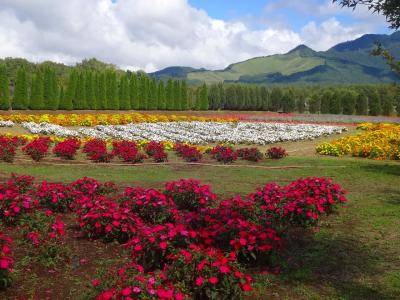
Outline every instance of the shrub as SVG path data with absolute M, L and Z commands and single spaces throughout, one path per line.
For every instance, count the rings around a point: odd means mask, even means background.
M 185 161 L 190 162 L 196 162 L 200 160 L 201 160 L 202 156 L 201 152 L 195 147 L 183 144 L 181 144 L 177 143 L 176 145 L 175 143 L 174 149 L 176 152 L 178 156 L 182 157 Z
M 174 181 L 166 183 L 165 188 L 165 194 L 173 200 L 176 206 L 179 210 L 198 211 L 203 208 L 209 207 L 213 204 L 216 199 L 216 195 L 212 191 L 210 185 L 201 185 L 200 181 L 192 179 L 182 179 L 178 181 Z
M 1 232 L 0 233 L 0 289 L 4 289 L 10 286 L 12 282 L 12 276 L 11 278 L 12 269 L 14 261 L 12 257 L 10 256 L 11 252 L 10 248 L 13 242 L 13 240 L 8 236 Z
M 236 255 L 226 255 L 219 250 L 211 248 L 206 250 L 194 246 L 192 249 L 181 249 L 174 255 L 170 256 L 171 262 L 166 272 L 167 277 L 185 287 L 185 290 L 190 291 L 190 294 L 193 299 L 243 299 L 244 293 L 252 290 L 251 285 L 252 277 L 243 273 L 243 272 L 236 260 Z
M 145 145 L 144 149 L 147 155 L 152 156 L 160 152 L 162 152 L 164 151 L 164 147 L 162 143 L 161 142 L 151 141 Z
M 35 161 L 37 161 L 37 162 L 41 160 L 47 155 L 49 147 L 51 142 L 50 138 L 46 137 L 41 137 L 35 139 L 29 143 L 25 145 L 22 149 L 23 152 L 28 155 Z
M 14 161 L 14 158 L 16 153 L 16 149 L 18 145 L 18 141 L 14 138 L 11 138 L 0 136 L 0 160 L 5 162 L 9 162 L 10 163 Z
M 266 155 L 268 158 L 273 159 L 281 159 L 287 156 L 288 156 L 286 150 L 281 147 L 271 147 L 271 148 L 267 150 Z
M 85 143 L 84 147 L 83 148 L 83 152 L 86 153 L 87 157 L 91 160 L 95 162 L 110 162 L 113 156 L 107 152 L 107 146 L 105 141 L 97 139 L 92 139 Z
M 57 143 L 53 149 L 53 153 L 58 157 L 62 158 L 63 159 L 70 160 L 74 159 L 75 156 L 81 145 L 80 141 L 76 139 L 67 139 L 59 143 Z
M 124 161 L 125 162 L 130 162 L 134 163 L 143 162 L 144 159 L 148 157 L 145 155 L 139 152 L 137 144 L 135 142 L 127 141 L 114 141 L 113 144 L 113 148 L 112 155 L 118 157 Z
M 168 161 L 168 155 L 164 150 L 160 150 L 153 154 L 153 158 L 154 162 L 161 163 L 159 162 L 164 162 Z
M 170 198 L 166 196 L 161 192 L 157 190 L 153 189 L 131 188 L 126 188 L 124 195 L 124 199 L 126 199 L 123 205 L 129 207 L 133 211 L 139 215 L 146 223 L 155 224 L 162 224 L 166 222 L 174 222 L 177 214 L 174 202 Z
M 212 157 L 213 158 L 220 162 L 227 163 L 231 163 L 236 160 L 237 160 L 238 155 L 237 154 L 232 148 L 220 145 L 217 145 L 217 146 L 212 149 L 211 149 L 210 153 Z
M 237 152 L 238 158 L 239 156 L 242 160 L 246 160 L 256 162 L 262 160 L 263 156 L 263 154 L 256 148 L 245 148 L 241 149 L 238 149 Z
M 37 188 L 36 192 L 34 194 L 35 198 L 39 201 L 41 207 L 50 209 L 53 212 L 65 212 L 69 209 L 73 199 L 68 196 L 68 192 L 66 187 L 64 184 L 54 183 L 50 183 L 43 181 Z

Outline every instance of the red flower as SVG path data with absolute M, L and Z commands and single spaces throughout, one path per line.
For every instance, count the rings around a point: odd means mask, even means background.
M 201 286 L 202 285 L 204 281 L 203 277 L 199 276 L 201 277 L 197 277 L 195 281 L 195 283 L 197 286 Z
M 210 277 L 208 281 L 212 284 L 214 285 L 218 283 L 219 281 L 217 277 Z

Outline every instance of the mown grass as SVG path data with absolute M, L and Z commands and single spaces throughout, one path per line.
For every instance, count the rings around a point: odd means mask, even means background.
M 311 156 L 307 157 L 291 157 L 277 161 L 267 160 L 259 164 L 237 163 L 229 166 L 184 165 L 175 160 L 170 164 L 128 166 L 94 165 L 49 165 L 29 163 L 0 164 L 0 177 L 6 177 L 12 172 L 31 175 L 41 179 L 69 182 L 84 176 L 88 176 L 100 180 L 114 181 L 124 186 L 135 185 L 161 187 L 163 182 L 183 178 L 196 178 L 206 183 L 212 184 L 214 191 L 220 195 L 229 196 L 239 193 L 245 195 L 264 183 L 273 181 L 282 184 L 286 184 L 300 177 L 315 176 L 325 176 L 331 178 L 348 190 L 349 203 L 339 213 L 323 220 L 319 232 L 294 236 L 282 256 L 286 258 L 279 275 L 262 274 L 257 276 L 256 290 L 250 299 L 400 299 L 400 166 L 399 162 L 374 161 L 363 159 Z M 272 167 L 283 167 L 276 169 L 258 168 L 257 166 Z

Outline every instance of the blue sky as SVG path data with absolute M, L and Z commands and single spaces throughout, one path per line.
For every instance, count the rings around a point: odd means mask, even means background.
M 246 1 L 242 0 L 187 0 L 193 7 L 205 10 L 211 17 L 227 21 L 236 20 L 246 20 L 254 28 L 262 28 L 265 24 L 270 25 L 273 21 L 281 25 L 284 24 L 289 26 L 296 31 L 300 30 L 304 26 L 310 22 L 321 22 L 328 16 L 333 17 L 346 26 L 350 26 L 358 23 L 360 19 L 367 18 L 370 13 L 361 8 L 353 12 L 350 8 L 342 8 L 337 4 L 332 4 L 330 0 L 250 0 Z M 374 33 L 391 33 L 384 22 L 379 22 L 374 29 Z M 327 9 L 325 13 L 314 11 L 315 7 L 331 7 L 331 10 Z

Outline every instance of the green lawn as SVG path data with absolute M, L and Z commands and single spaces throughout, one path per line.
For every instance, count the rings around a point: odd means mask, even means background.
M 349 201 L 345 208 L 340 209 L 339 214 L 324 219 L 318 233 L 293 236 L 284 255 L 287 259 L 283 265 L 280 275 L 257 275 L 257 289 L 250 299 L 400 299 L 400 166 L 399 162 L 374 161 L 363 159 L 311 156 L 307 157 L 291 157 L 278 161 L 268 160 L 258 164 L 252 164 L 240 162 L 228 166 L 218 165 L 185 165 L 172 158 L 171 164 L 124 166 L 99 164 L 73 165 L 49 165 L 27 162 L 10 164 L 0 163 L 0 176 L 5 177 L 12 172 L 32 175 L 40 179 L 68 182 L 87 175 L 101 181 L 110 180 L 124 186 L 135 185 L 161 187 L 163 182 L 183 178 L 197 178 L 203 182 L 212 184 L 214 191 L 222 196 L 230 196 L 237 193 L 246 194 L 254 190 L 259 185 L 273 181 L 282 184 L 286 184 L 300 177 L 315 176 L 327 176 L 347 189 Z M 282 167 L 277 169 L 264 167 Z

